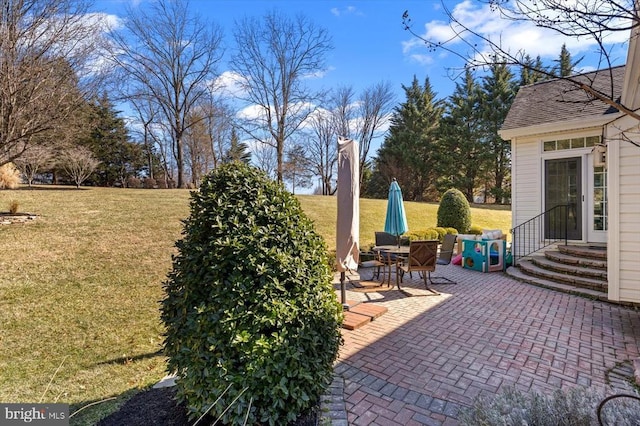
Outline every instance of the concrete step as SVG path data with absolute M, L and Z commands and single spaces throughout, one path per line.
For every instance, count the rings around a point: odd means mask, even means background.
M 576 286 L 534 276 L 525 273 L 517 267 L 512 266 L 506 269 L 507 275 L 521 282 L 566 293 L 577 295 L 607 302 L 609 300 L 606 292 Z
M 548 259 L 558 263 L 564 263 L 562 264 L 581 266 L 589 268 L 593 268 L 605 270 L 607 269 L 607 263 L 606 259 L 598 259 L 582 257 L 578 257 L 574 255 L 569 254 L 554 250 L 549 250 L 543 253 Z
M 606 262 L 607 256 L 607 251 L 606 246 L 600 245 L 580 245 L 576 244 L 566 245 L 559 244 L 557 247 L 560 252 L 566 254 L 571 255 L 582 258 L 596 259 L 605 260 Z
M 518 263 L 518 267 L 526 274 L 547 280 L 555 281 L 559 283 L 571 286 L 594 290 L 602 292 L 607 292 L 607 282 L 602 280 L 553 271 L 537 266 L 531 259 L 521 259 Z
M 571 262 L 571 257 L 563 254 L 557 253 L 559 256 L 554 256 L 551 252 L 547 252 L 544 256 L 540 255 L 531 256 L 530 259 L 533 264 L 541 268 L 563 274 L 567 274 L 578 277 L 586 277 L 601 280 L 606 284 L 607 278 L 607 269 L 595 268 L 576 262 Z M 563 259 L 568 263 L 556 261 L 558 257 L 565 258 Z M 594 260 L 588 259 L 588 261 L 596 261 Z M 572 259 L 581 260 L 576 258 Z

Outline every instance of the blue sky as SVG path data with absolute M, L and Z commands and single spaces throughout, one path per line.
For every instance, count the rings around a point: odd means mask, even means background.
M 442 98 L 451 95 L 454 89 L 453 69 L 459 69 L 463 64 L 461 59 L 441 51 L 431 52 L 403 28 L 401 16 L 408 9 L 416 32 L 432 39 L 445 39 L 451 34 L 440 0 L 350 0 L 263 1 L 259 0 L 191 0 L 190 4 L 194 12 L 219 24 L 225 31 L 227 50 L 232 50 L 232 32 L 234 21 L 245 16 L 261 16 L 268 10 L 276 8 L 292 14 L 302 12 L 327 29 L 334 41 L 334 49 L 327 58 L 328 72 L 313 84 L 326 88 L 349 84 L 359 92 L 364 88 L 383 81 L 391 81 L 400 102 L 405 99 L 401 84 L 409 85 L 415 74 L 421 83 L 428 76 L 435 92 Z M 514 50 L 523 49 L 533 57 L 539 55 L 548 62 L 558 57 L 562 44 L 566 43 L 574 58 L 587 55 L 580 65 L 586 70 L 593 70 L 599 65 L 593 56 L 594 46 L 587 40 L 574 40 L 563 38 L 552 31 L 539 29 L 525 23 L 512 23 L 501 19 L 484 4 L 476 1 L 445 0 L 445 5 L 464 22 L 481 34 L 501 38 L 504 44 Z M 125 6 L 142 7 L 147 0 L 100 0 L 95 2 L 95 11 L 123 17 Z M 623 63 L 626 56 L 625 47 L 613 51 L 618 64 Z M 622 42 L 628 34 L 620 34 L 611 41 Z M 226 64 L 222 62 L 220 72 L 226 72 Z
M 415 74 L 421 84 L 427 76 L 438 99 L 442 99 L 451 95 L 455 88 L 454 76 L 459 75 L 464 63 L 461 58 L 441 50 L 429 51 L 423 42 L 404 30 L 402 22 L 403 11 L 408 10 L 412 19 L 413 31 L 427 39 L 442 41 L 450 39 L 452 34 L 448 18 L 440 0 L 306 0 L 302 1 L 282 0 L 191 0 L 190 5 L 194 13 L 218 24 L 224 31 L 228 58 L 234 47 L 232 33 L 235 21 L 247 16 L 260 17 L 273 8 L 292 14 L 301 12 L 326 29 L 333 39 L 334 48 L 327 58 L 328 70 L 319 78 L 309 82 L 315 89 L 328 89 L 340 86 L 352 86 L 358 96 L 366 88 L 382 82 L 390 82 L 395 91 L 397 105 L 406 99 L 401 85 L 410 86 Z M 444 5 L 462 22 L 477 33 L 495 40 L 501 40 L 502 46 L 513 51 L 523 50 L 534 58 L 539 55 L 547 65 L 558 58 L 562 45 L 566 44 L 574 60 L 583 56 L 579 71 L 589 71 L 600 68 L 597 59 L 597 48 L 591 39 L 578 40 L 566 38 L 553 31 L 540 29 L 528 22 L 512 22 L 502 19 L 484 2 L 468 0 L 444 0 Z M 125 7 L 143 7 L 152 0 L 96 0 L 95 11 L 112 15 L 111 19 L 124 18 Z M 625 62 L 627 33 L 613 33 L 609 38 L 614 66 Z M 233 78 L 224 60 L 220 65 L 222 85 L 229 87 Z M 375 156 L 383 138 L 373 139 L 369 156 Z M 461 43 L 452 47 L 465 54 Z

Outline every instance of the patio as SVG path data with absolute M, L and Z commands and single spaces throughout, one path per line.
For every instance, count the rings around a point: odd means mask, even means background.
M 450 265 L 438 267 L 434 275 L 448 277 L 458 281 L 457 285 L 433 285 L 442 294 L 435 296 L 419 290 L 424 288 L 420 278 L 405 276 L 403 287 L 415 296 L 384 286 L 379 290 L 357 288 L 347 279 L 347 299 L 374 303 L 389 310 L 383 315 L 357 330 L 343 330 L 344 342 L 334 371 L 344 379 L 344 394 L 349 425 L 456 425 L 459 410 L 470 405 L 476 396 L 494 394 L 511 385 L 526 391 L 546 392 L 578 386 L 590 386 L 610 395 L 634 374 L 633 361 L 640 356 L 640 311 L 520 283 L 501 273 L 481 273 Z M 370 277 L 370 270 L 364 270 L 363 275 Z

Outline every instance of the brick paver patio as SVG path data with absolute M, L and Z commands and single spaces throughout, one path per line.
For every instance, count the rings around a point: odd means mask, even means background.
M 589 386 L 610 394 L 610 372 L 640 356 L 640 311 L 541 288 L 518 282 L 501 273 L 481 273 L 449 265 L 438 267 L 437 273 L 456 280 L 459 284 L 434 286 L 442 295 L 409 297 L 397 290 L 365 291 L 348 286 L 347 297 L 352 300 L 369 301 L 388 308 L 388 312 L 368 325 L 352 331 L 343 330 L 344 342 L 335 371 L 344 378 L 344 391 L 349 425 L 456 425 L 459 409 L 470 405 L 476 396 L 494 394 L 508 386 L 545 392 L 579 386 Z M 405 286 L 418 289 L 423 285 L 415 276 L 413 281 L 405 277 Z

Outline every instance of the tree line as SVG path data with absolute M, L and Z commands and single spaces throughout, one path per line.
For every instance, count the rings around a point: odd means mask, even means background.
M 315 92 L 307 84 L 309 76 L 326 70 L 326 54 L 333 48 L 330 35 L 304 15 L 288 16 L 277 10 L 236 22 L 233 32 L 235 47 L 230 56 L 229 72 L 219 73 L 225 53 L 222 28 L 191 13 L 187 0 L 160 0 L 147 5 L 147 9 L 129 8 L 125 20 L 110 25 L 91 14 L 84 0 L 7 0 L 0 18 L 0 164 L 15 162 L 30 183 L 46 171 L 55 182 L 63 177 L 78 185 L 173 187 L 197 186 L 205 173 L 225 162 L 240 160 L 253 163 L 281 181 L 290 183 L 292 189 L 316 186 L 315 193 L 330 195 L 336 191 L 337 136 L 355 139 L 360 143 L 361 194 L 373 197 L 386 197 L 386 188 L 394 176 L 403 187 L 406 199 L 430 200 L 452 185 L 461 189 L 470 201 L 479 194 L 498 203 L 509 202 L 509 145 L 496 134 L 519 85 L 572 71 L 574 64 L 564 46 L 555 73 L 522 73 L 518 84 L 508 67 L 495 63 L 478 83 L 470 69 L 448 99 L 437 99 L 427 77 L 421 85 L 416 77 L 405 89 L 406 100 L 398 106 L 390 82 L 376 82 L 358 93 L 349 85 Z M 371 153 L 372 141 L 385 139 L 377 153 Z M 131 111 L 125 120 L 115 105 L 124 105 Z M 47 33 L 47 44 L 37 39 Z
M 402 188 L 404 199 L 419 201 L 434 201 L 440 199 L 440 195 L 449 188 L 456 188 L 462 191 L 468 201 L 492 202 L 499 204 L 510 203 L 510 168 L 511 150 L 510 143 L 501 139 L 498 133 L 520 86 L 531 84 L 551 78 L 571 75 L 580 61 L 574 61 L 564 44 L 554 65 L 545 66 L 539 56 L 535 60 L 539 69 L 546 69 L 546 73 L 533 73 L 527 68 L 521 68 L 518 80 L 510 68 L 499 60 L 490 65 L 479 79 L 471 68 L 466 68 L 452 95 L 445 99 L 438 99 L 427 76 L 422 85 L 415 75 L 411 85 L 403 86 L 406 100 L 394 108 L 389 130 L 373 162 L 370 181 L 364 191 L 367 196 L 385 198 L 392 178 L 396 178 Z

